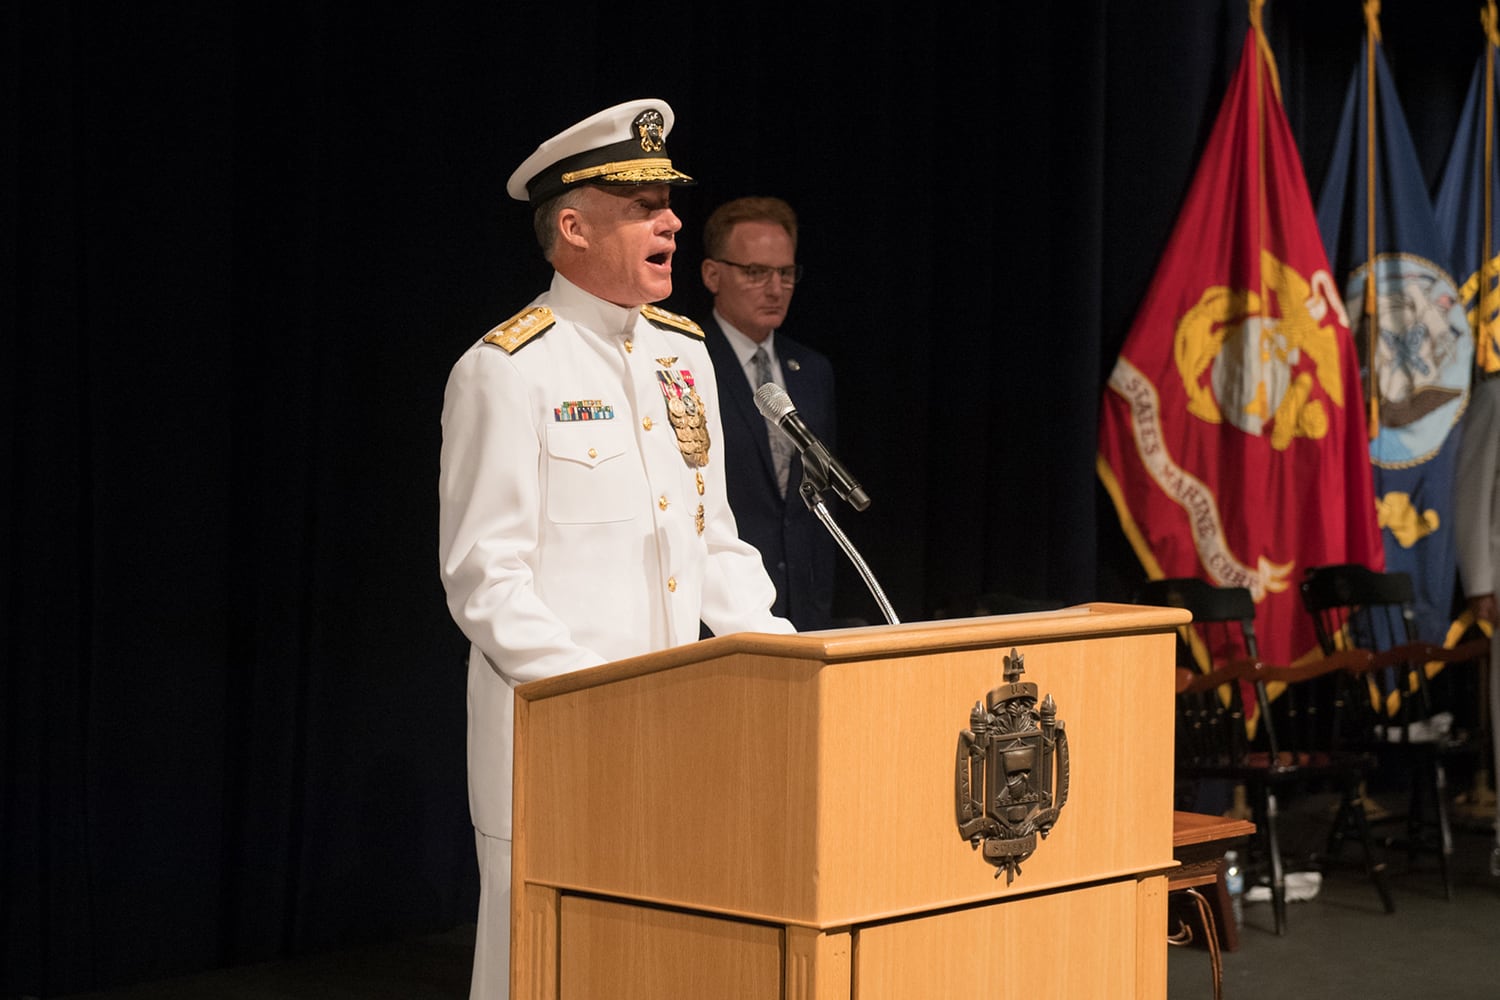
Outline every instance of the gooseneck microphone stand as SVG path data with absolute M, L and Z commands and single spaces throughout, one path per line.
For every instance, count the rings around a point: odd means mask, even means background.
M 828 488 L 826 469 L 821 468 L 819 462 L 805 453 L 803 457 L 804 476 L 798 492 L 807 507 L 824 526 L 856 568 L 889 624 L 900 624 L 892 606 L 865 561 L 831 515 L 820 493 Z
M 767 421 L 775 426 L 775 432 L 784 434 L 796 447 L 802 458 L 803 479 L 798 492 L 807 507 L 825 527 L 859 572 L 889 624 L 900 624 L 893 608 L 866 563 L 830 514 L 821 494 L 832 486 L 834 493 L 858 511 L 866 508 L 870 501 L 864 491 L 796 415 L 796 410 L 785 390 L 774 382 L 765 382 L 754 393 L 755 405 Z

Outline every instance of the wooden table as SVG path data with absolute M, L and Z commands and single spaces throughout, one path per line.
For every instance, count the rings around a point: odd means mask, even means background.
M 1222 979 L 1221 950 L 1235 951 L 1238 946 L 1238 932 L 1227 887 L 1225 853 L 1230 844 L 1254 834 L 1255 825 L 1247 820 L 1179 811 L 1173 813 L 1173 853 L 1180 866 L 1168 874 L 1168 896 L 1184 895 L 1192 900 L 1202 921 L 1205 945 L 1209 952 L 1212 968 L 1215 999 L 1220 998 Z M 1191 932 L 1174 935 L 1179 944 L 1191 941 Z

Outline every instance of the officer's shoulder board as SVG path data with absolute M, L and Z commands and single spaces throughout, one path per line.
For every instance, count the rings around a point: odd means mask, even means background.
M 674 330 L 701 339 L 705 337 L 704 331 L 697 323 L 685 316 L 661 309 L 651 304 L 643 305 L 641 310 L 642 316 L 658 328 Z
M 483 337 L 484 342 L 498 347 L 511 354 L 538 337 L 555 324 L 556 320 L 552 310 L 546 306 L 535 306 L 527 309 L 496 326 Z

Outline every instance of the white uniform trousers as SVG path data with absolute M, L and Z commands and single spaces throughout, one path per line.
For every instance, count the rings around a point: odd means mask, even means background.
M 509 1000 L 509 975 L 511 904 L 511 841 L 486 836 L 476 829 L 475 836 L 481 883 L 470 1000 Z
M 1497 814 L 1494 827 L 1496 843 L 1495 851 L 1500 853 L 1500 623 L 1492 631 L 1488 672 L 1489 688 L 1489 718 L 1493 752 L 1491 782 L 1492 788 L 1497 789 Z M 1500 875 L 1500 871 L 1494 870 L 1498 858 L 1491 861 L 1492 874 Z

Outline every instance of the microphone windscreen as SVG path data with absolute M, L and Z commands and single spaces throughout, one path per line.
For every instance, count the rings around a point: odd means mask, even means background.
M 754 392 L 754 397 L 757 408 L 765 418 L 779 424 L 786 415 L 795 411 L 795 407 L 785 390 L 781 386 L 769 381 Z

